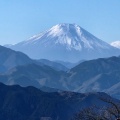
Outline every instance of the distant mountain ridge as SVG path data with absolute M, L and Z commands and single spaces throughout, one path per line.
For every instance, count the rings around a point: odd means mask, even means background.
M 56 62 L 54 62 L 47 60 L 43 59 L 45 60 L 34 60 L 28 57 L 28 56 L 21 52 L 15 51 L 5 47 L 1 46 L 0 47 L 0 73 L 6 72 L 7 71 L 11 69 L 12 68 L 13 68 L 17 66 L 31 64 L 33 63 L 38 65 L 43 66 L 45 65 L 50 67 L 56 70 L 61 71 L 67 71 L 68 69 L 68 68 L 61 64 Z
M 97 91 L 103 91 L 112 95 L 115 97 L 120 98 L 120 73 L 120 57 L 111 57 L 109 58 L 102 58 L 94 60 L 86 61 L 76 66 L 69 71 L 67 75 L 68 79 L 66 82 L 70 88 L 76 90 L 74 91 L 85 92 L 92 91 L 90 92 Z
M 0 82 L 10 85 L 18 84 L 22 86 L 34 86 L 38 88 L 39 88 L 42 86 L 50 87 L 51 88 L 69 91 L 82 92 L 98 92 L 100 91 L 108 93 L 113 96 L 117 98 L 120 98 L 120 89 L 119 91 L 120 85 L 120 57 L 111 57 L 109 58 L 102 58 L 94 60 L 87 61 L 83 62 L 71 69 L 65 72 L 66 71 L 57 71 L 54 69 L 48 66 L 42 66 L 35 64 L 30 64 L 19 66 L 16 67 L 8 71 L 7 73 L 0 75 Z
M 11 46 L 7 46 L 14 50 L 19 51 L 20 51 L 27 54 L 30 57 L 36 59 L 46 59 L 54 61 L 56 60 L 63 61 L 73 62 L 77 62 L 84 59 L 88 60 L 91 59 L 105 57 L 109 57 L 115 55 L 119 55 L 120 50 L 97 38 L 93 35 L 88 32 L 78 25 L 74 24 L 68 24 L 62 23 L 64 24 L 59 24 L 54 26 L 48 30 L 32 37 L 27 40 Z
M 2 46 L 0 46 L 0 72 L 4 72 L 7 71 L 7 70 L 17 66 L 22 65 L 29 64 L 33 62 L 32 59 L 30 59 L 27 55 L 23 54 L 25 53 L 17 52 L 8 48 L 6 48 Z
M 42 66 L 35 64 L 26 64 L 28 65 L 18 66 L 14 68 L 13 68 L 4 74 L 0 75 L 0 82 L 3 82 L 4 84 L 11 85 L 17 84 L 23 86 L 33 86 L 39 88 L 42 86 L 50 87 L 52 88 L 56 88 L 54 89 L 60 88 L 61 84 L 60 77 L 61 79 L 63 75 L 64 77 L 65 72 L 63 71 L 57 71 L 48 66 Z
M 36 60 L 36 61 L 48 66 L 49 66 L 54 69 L 58 71 L 65 71 L 70 70 L 68 69 L 70 68 L 65 65 L 61 63 L 56 61 L 52 61 L 45 59 L 39 59 L 41 60 Z M 74 64 L 73 67 L 75 66 Z M 71 64 L 72 64 L 72 63 L 71 62 Z

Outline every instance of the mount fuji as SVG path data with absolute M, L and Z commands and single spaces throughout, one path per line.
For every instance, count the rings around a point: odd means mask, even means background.
M 48 30 L 32 37 L 28 39 L 25 41 L 9 46 L 5 46 L 14 50 L 19 51 L 20 51 L 27 54 L 30 57 L 34 59 L 43 59 L 56 60 L 73 62 L 77 62 L 84 59 L 86 60 L 98 58 L 103 57 L 108 57 L 112 56 L 119 55 L 120 51 L 120 50 L 99 39 L 78 25 L 74 24 L 59 24 L 54 26 Z

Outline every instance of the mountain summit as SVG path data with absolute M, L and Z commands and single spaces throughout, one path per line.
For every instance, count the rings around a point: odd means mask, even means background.
M 24 52 L 32 58 L 36 59 L 40 59 L 42 58 L 52 60 L 59 60 L 72 62 L 76 62 L 82 59 L 92 59 L 102 57 L 107 57 L 115 55 L 118 55 L 119 51 L 118 49 L 113 47 L 105 42 L 95 37 L 95 36 L 88 32 L 78 25 L 74 24 L 59 24 L 54 26 L 48 30 L 37 35 L 35 35 L 27 40 L 14 45 L 9 47 L 15 50 Z

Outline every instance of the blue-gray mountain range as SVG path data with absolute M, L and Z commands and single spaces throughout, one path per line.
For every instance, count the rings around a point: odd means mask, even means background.
M 11 85 L 18 84 L 22 86 L 34 86 L 38 88 L 42 87 L 40 86 L 45 86 L 51 88 L 63 90 L 79 92 L 96 92 L 100 91 L 108 93 L 116 97 L 116 98 L 120 98 L 120 89 L 119 91 L 120 85 L 120 57 L 101 58 L 87 61 L 85 61 L 76 66 L 69 70 L 65 71 L 60 70 L 56 70 L 56 63 L 52 62 L 54 66 L 54 68 L 48 65 L 46 65 L 35 60 L 30 59 L 28 56 L 22 53 L 13 51 L 13 50 L 0 46 L 0 65 L 1 71 L 3 71 L 3 67 L 5 72 L 1 72 L 0 77 L 0 82 L 2 82 L 8 85 Z

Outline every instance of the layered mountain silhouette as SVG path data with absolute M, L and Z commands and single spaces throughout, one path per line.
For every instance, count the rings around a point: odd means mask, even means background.
M 17 84 L 23 86 L 34 86 L 38 88 L 42 87 L 40 86 L 45 86 L 53 88 L 62 88 L 60 87 L 61 85 L 61 81 L 59 81 L 62 76 L 64 76 L 65 72 L 61 71 L 57 71 L 53 69 L 48 66 L 42 66 L 34 64 L 29 64 L 22 66 L 18 66 L 10 70 L 4 74 L 0 75 L 0 81 L 8 85 L 12 85 Z
M 41 60 L 36 60 L 36 62 L 38 62 L 51 67 L 52 68 L 58 71 L 66 71 L 75 66 L 76 66 L 76 62 L 75 64 L 73 63 L 71 63 L 66 62 L 66 64 L 65 64 L 62 62 L 55 61 L 51 61 L 46 59 L 39 59 Z M 70 66 L 65 65 L 68 63 L 69 65 Z M 78 64 L 78 63 L 77 62 L 77 64 Z
M 1 70 L 0 78 L 0 82 L 10 85 L 18 84 L 22 86 L 34 86 L 38 88 L 41 88 L 42 86 L 46 86 L 46 88 L 54 88 L 52 91 L 56 91 L 56 89 L 71 91 L 82 92 L 93 92 L 93 91 L 97 92 L 102 91 L 110 94 L 117 98 L 120 98 L 120 94 L 119 90 L 120 86 L 120 74 L 119 76 L 120 70 L 120 57 L 101 58 L 87 61 L 83 61 L 80 64 L 69 70 L 67 70 L 64 66 L 59 63 L 54 62 L 47 60 L 33 60 L 31 59 L 26 55 L 20 52 L 16 52 L 10 49 L 0 46 L 0 59 L 1 57 L 0 64 L 0 72 Z M 50 89 L 49 89 L 45 91 L 51 91 Z
M 120 74 L 119 76 L 120 70 L 120 57 L 111 57 L 109 58 L 102 58 L 94 60 L 86 61 L 81 63 L 75 67 L 70 70 L 66 72 L 62 71 L 57 71 L 54 69 L 48 66 L 42 66 L 35 64 L 30 64 L 19 66 L 16 67 L 11 69 L 4 74 L 0 75 L 0 82 L 2 82 L 8 85 L 18 84 L 22 86 L 34 86 L 38 88 L 39 88 L 42 86 L 63 90 L 81 92 L 95 92 L 102 91 L 110 94 L 117 98 L 120 98 L 120 94 L 119 90 L 120 86 Z
M 54 69 L 58 71 L 62 71 L 60 70 L 67 71 L 68 69 L 68 68 L 61 64 L 56 62 L 54 62 L 47 60 L 43 59 L 45 60 L 41 59 L 43 60 L 33 60 L 23 53 L 22 52 L 18 52 L 2 46 L 0 46 L 0 73 L 6 72 L 6 71 L 10 70 L 10 69 L 15 67 L 17 66 L 31 64 L 33 63 L 41 66 L 45 66 L 43 65 L 49 66 Z
M 12 68 L 16 66 L 28 64 L 33 62 L 32 61 L 28 56 L 23 53 L 14 51 L 8 48 L 6 48 L 2 46 L 0 46 L 0 72 L 4 72 L 7 71 L 7 70 Z
M 70 89 L 75 89 L 73 90 L 83 92 L 94 91 L 103 91 L 115 96 L 116 97 L 120 98 L 120 90 L 119 92 L 120 84 L 120 74 L 119 76 L 120 70 L 120 57 L 111 57 L 109 58 L 102 58 L 94 60 L 86 61 L 73 68 L 68 72 L 67 77 L 68 78 L 66 83 L 68 83 L 68 85 L 66 85 L 70 87 Z
M 27 40 L 16 44 L 14 45 L 7 46 L 14 50 L 24 52 L 22 53 L 26 53 L 29 57 L 36 59 L 46 59 L 54 61 L 54 60 L 65 61 L 73 62 L 77 62 L 84 59 L 87 60 L 104 57 L 108 57 L 118 55 L 120 54 L 120 50 L 99 39 L 84 29 L 78 25 L 74 24 L 59 24 L 54 26 L 48 30 L 37 35 L 35 35 Z
M 115 101 L 115 100 L 106 94 L 104 93 L 89 93 L 83 94 L 79 93 L 67 92 L 54 92 L 52 93 L 44 92 L 38 89 L 33 87 L 29 87 L 23 88 L 17 85 L 13 86 L 7 86 L 1 83 L 0 84 L 0 120 L 69 120 L 77 113 L 82 109 L 85 108 L 89 107 L 94 105 L 100 108 L 104 106 L 104 107 L 109 105 L 108 104 L 100 99 L 101 97 Z

